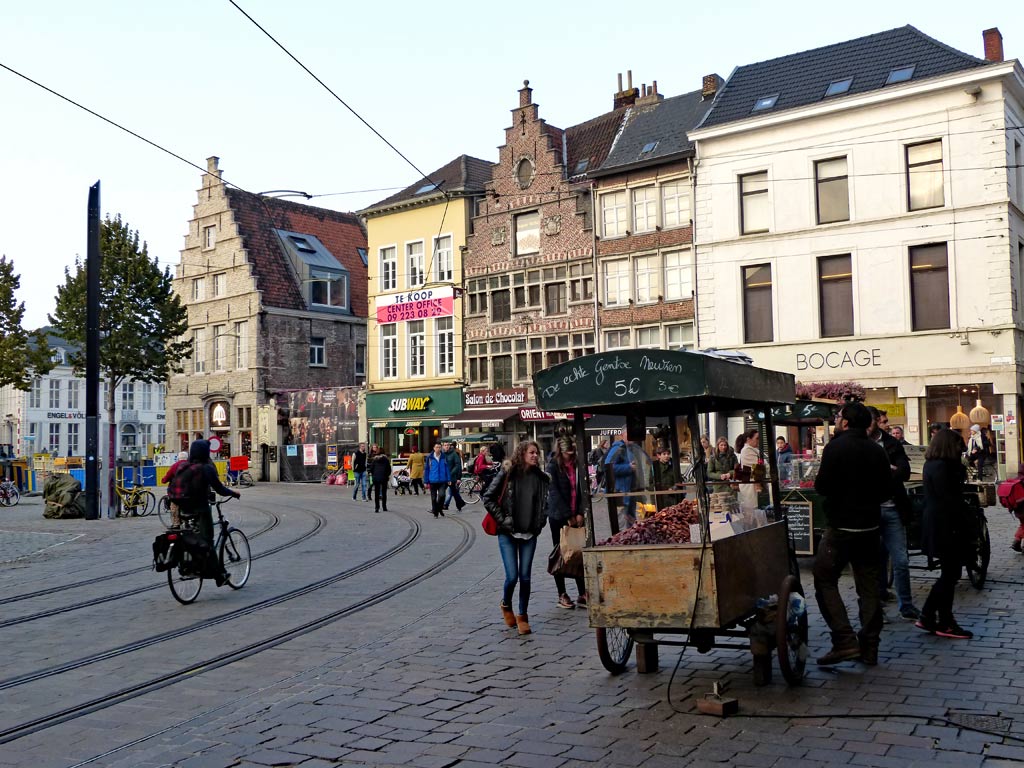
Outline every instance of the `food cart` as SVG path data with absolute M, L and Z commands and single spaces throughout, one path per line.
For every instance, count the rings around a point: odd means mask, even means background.
M 754 655 L 754 682 L 766 683 L 771 677 L 771 647 L 777 650 L 781 670 L 788 683 L 797 684 L 802 679 L 807 655 L 807 620 L 795 555 L 781 501 L 774 450 L 766 452 L 770 469 L 763 482 L 770 486 L 771 518 L 762 525 L 717 536 L 712 528 L 705 459 L 699 439 L 698 413 L 764 408 L 769 435 L 773 424 L 769 407 L 793 401 L 793 375 L 739 364 L 705 354 L 677 351 L 629 350 L 583 356 L 534 374 L 534 386 L 539 409 L 571 413 L 577 445 L 584 444 L 584 414 L 622 415 L 628 436 L 643 434 L 648 416 L 667 420 L 673 460 L 679 466 L 678 418 L 686 421 L 694 470 L 692 489 L 697 498 L 699 543 L 596 545 L 594 511 L 587 485 L 581 483 L 588 536 L 583 555 L 590 625 L 595 628 L 599 656 L 607 670 L 615 674 L 624 670 L 635 642 L 639 672 L 656 672 L 658 645 L 693 646 L 702 653 L 714 648 L 750 648 Z M 605 495 L 612 534 L 619 532 L 617 507 L 628 502 L 629 494 L 609 492 Z M 580 478 L 586 476 L 583 456 L 577 451 Z

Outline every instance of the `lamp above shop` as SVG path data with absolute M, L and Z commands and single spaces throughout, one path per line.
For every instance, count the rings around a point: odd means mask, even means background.
M 969 416 L 971 422 L 980 426 L 989 427 L 991 424 L 991 416 L 989 410 L 984 407 L 981 399 L 977 399 L 975 407 L 970 411 Z

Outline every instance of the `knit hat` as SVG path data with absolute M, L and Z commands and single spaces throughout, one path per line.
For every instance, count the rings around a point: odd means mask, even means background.
M 973 432 L 980 432 L 980 426 L 976 424 L 972 424 L 970 427 L 970 431 Z

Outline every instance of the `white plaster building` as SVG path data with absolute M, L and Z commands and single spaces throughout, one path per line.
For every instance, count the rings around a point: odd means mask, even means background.
M 908 27 L 736 69 L 705 118 L 688 136 L 698 144 L 695 207 L 699 346 L 744 350 L 757 365 L 792 372 L 800 382 L 856 381 L 868 388 L 868 401 L 889 409 L 891 423 L 904 425 L 909 442 L 925 443 L 928 423 L 946 422 L 959 404 L 968 412 L 977 398 L 1006 420 L 1005 461 L 1015 469 L 1021 455 L 1019 429 L 1024 321 L 1024 73 L 1018 60 L 1003 61 L 1001 37 L 997 29 L 984 32 L 985 60 L 960 53 Z

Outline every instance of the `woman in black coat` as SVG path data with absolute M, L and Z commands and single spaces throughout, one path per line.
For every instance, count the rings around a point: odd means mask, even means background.
M 964 448 L 963 439 L 953 430 L 943 429 L 933 437 L 926 451 L 923 478 L 925 505 L 922 528 L 922 548 L 926 554 L 940 561 L 941 571 L 923 607 L 917 627 L 942 637 L 961 639 L 971 639 L 973 633 L 960 627 L 954 618 L 952 608 L 956 584 L 960 578 L 963 562 L 963 540 L 969 529 L 963 495 L 966 473 L 961 459 Z
M 560 437 L 557 442 L 555 451 L 546 471 L 551 480 L 548 498 L 548 522 L 554 546 L 559 547 L 561 529 L 567 525 L 580 528 L 584 523 L 583 515 L 579 513 L 579 505 L 582 498 L 581 480 L 582 476 L 577 463 L 574 443 L 570 438 Z M 553 575 L 558 593 L 558 606 L 565 609 L 573 609 L 575 605 L 567 593 L 565 576 Z M 584 579 L 580 576 L 575 578 L 579 605 L 585 606 L 587 600 Z

